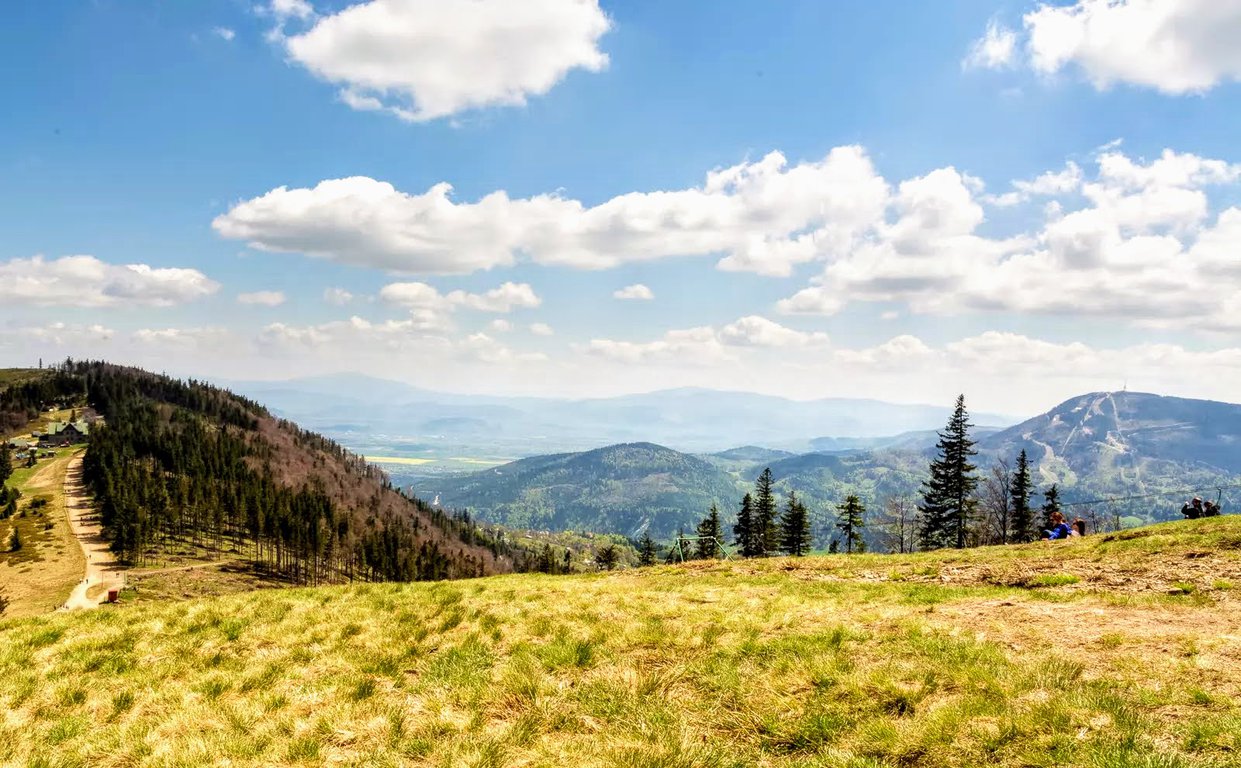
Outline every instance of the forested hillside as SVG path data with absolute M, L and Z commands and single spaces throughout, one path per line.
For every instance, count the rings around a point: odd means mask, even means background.
M 452 516 L 395 490 L 383 473 L 326 438 L 273 418 L 263 406 L 221 389 L 100 362 L 70 362 L 0 392 L 0 413 L 12 424 L 52 403 L 93 406 L 105 419 L 92 430 L 83 468 L 85 481 L 93 493 L 113 550 L 124 560 L 139 563 L 173 542 L 188 540 L 241 551 L 258 565 L 304 584 L 356 579 L 399 581 L 475 576 L 524 568 L 527 553 L 514 548 L 500 531 L 480 528 L 463 516 Z
M 439 496 L 443 506 L 468 508 L 483 518 L 512 527 L 559 530 L 585 530 L 618 533 L 633 537 L 648 529 L 655 538 L 675 535 L 680 527 L 691 529 L 713 502 L 728 508 L 739 495 L 736 481 L 726 472 L 699 458 L 650 443 L 636 443 L 611 446 L 581 453 L 549 455 L 520 460 L 483 472 L 428 481 L 428 490 Z
M 1036 417 L 979 441 L 980 459 L 1011 459 L 1024 449 L 1036 469 L 1035 481 L 1042 485 L 1057 483 L 1066 502 L 1105 497 L 1137 497 L 1095 506 L 1104 514 L 1120 514 L 1142 521 L 1176 520 L 1186 489 L 1212 490 L 1217 486 L 1226 486 L 1221 498 L 1229 507 L 1228 490 L 1241 479 L 1241 405 L 1130 392 L 1100 392 L 1075 397 Z

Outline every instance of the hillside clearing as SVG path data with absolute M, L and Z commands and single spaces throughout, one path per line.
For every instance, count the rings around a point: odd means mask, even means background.
M 191 602 L 143 604 L 0 623 L 0 761 L 7 764 L 128 765 L 836 766 L 1125 766 L 1226 766 L 1241 747 L 1241 616 L 1231 584 L 1189 585 L 1177 595 L 1087 592 L 1076 582 L 1036 588 L 845 577 L 842 568 L 873 559 L 841 557 L 670 567 L 574 577 L 506 576 L 463 582 L 270 590 Z M 1221 546 L 1241 534 L 1241 518 L 1162 526 L 1144 537 L 1081 542 L 1052 573 L 1093 558 L 1123 568 L 1155 540 L 1174 564 L 1210 540 Z M 977 565 L 989 559 L 1007 568 L 1048 556 L 1046 545 L 967 552 Z M 886 558 L 896 571 L 945 567 L 962 555 L 947 553 Z M 1215 551 L 1222 564 L 1237 562 L 1236 545 Z M 814 572 L 836 572 L 833 579 L 795 577 Z
M 15 526 L 20 532 L 24 546 L 17 552 L 8 552 L 5 546 L 0 547 L 0 572 L 0 584 L 11 602 L 3 616 L 10 617 L 30 616 L 53 610 L 63 604 L 85 571 L 85 558 L 70 530 L 65 505 L 65 486 L 67 470 L 74 456 L 80 456 L 81 448 L 58 449 L 55 458 L 42 460 L 35 467 L 16 469 L 7 484 L 22 491 L 18 516 L 0 522 L 0 542 L 7 543 Z M 35 512 L 30 507 L 36 498 L 47 498 L 47 504 Z

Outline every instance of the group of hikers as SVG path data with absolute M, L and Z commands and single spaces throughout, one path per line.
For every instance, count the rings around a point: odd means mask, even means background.
M 1218 505 L 1210 500 L 1204 501 L 1200 498 L 1195 496 L 1192 500 L 1183 505 L 1180 512 L 1188 519 L 1195 519 L 1206 517 L 1218 516 L 1220 513 L 1220 509 Z
M 1071 537 L 1084 536 L 1086 532 L 1086 522 L 1078 516 L 1070 525 L 1060 511 L 1054 511 L 1049 515 L 1050 528 L 1043 531 L 1042 540 L 1051 540 L 1066 539 Z

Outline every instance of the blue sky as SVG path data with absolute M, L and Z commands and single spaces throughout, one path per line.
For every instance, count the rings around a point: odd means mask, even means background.
M 720 2 L 400 0 L 180 3 L 98 0 L 90 3 L 28 4 L 0 32 L 0 87 L 7 107 L 0 142 L 0 364 L 90 354 L 198 376 L 274 378 L 354 369 L 443 390 L 594 396 L 691 384 L 805 397 L 853 395 L 936 403 L 964 390 L 981 408 L 1028 413 L 1085 390 L 1129 387 L 1225 400 L 1241 381 L 1241 210 L 1241 161 L 1235 142 L 1241 122 L 1241 4 L 1233 0 L 919 3 Z

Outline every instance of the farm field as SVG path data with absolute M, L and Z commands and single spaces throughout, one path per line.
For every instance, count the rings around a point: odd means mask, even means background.
M 0 763 L 18 765 L 228 765 L 629 766 L 1228 766 L 1241 750 L 1241 517 L 1167 524 L 1069 542 L 899 556 L 840 556 L 690 564 L 569 577 L 505 576 L 467 581 L 268 590 L 181 602 L 144 602 L 0 623 Z

